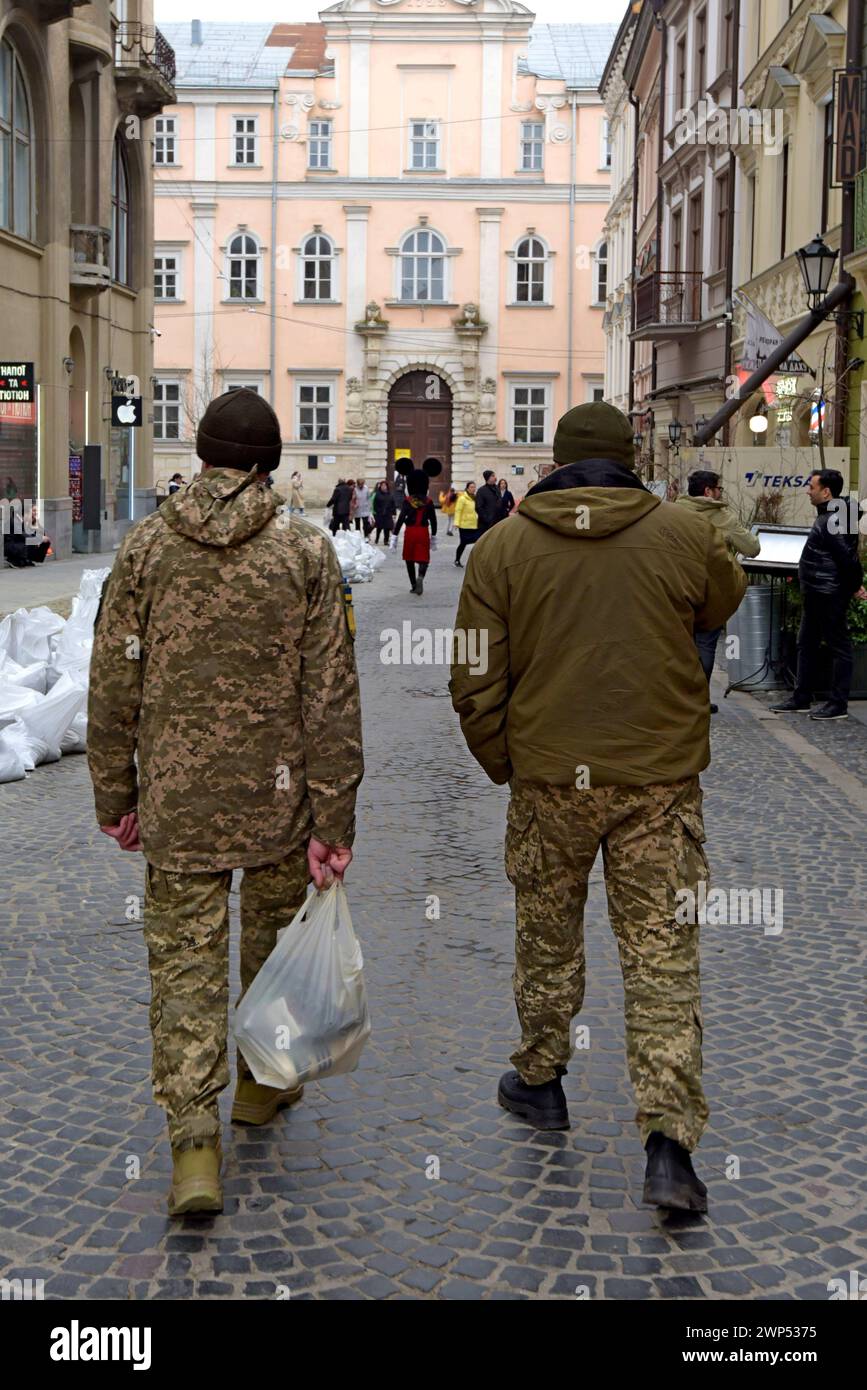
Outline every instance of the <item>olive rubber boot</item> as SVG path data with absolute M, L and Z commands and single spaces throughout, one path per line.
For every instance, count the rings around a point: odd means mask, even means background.
M 499 1105 L 540 1130 L 562 1130 L 570 1127 L 567 1105 L 560 1078 L 565 1072 L 565 1067 L 557 1067 L 558 1074 L 556 1078 L 540 1085 L 530 1085 L 524 1082 L 517 1071 L 506 1072 L 500 1079 L 497 1096 Z
M 168 1201 L 169 1215 L 174 1217 L 188 1214 L 223 1212 L 223 1197 L 220 1173 L 222 1154 L 219 1139 L 216 1146 L 187 1147 L 173 1150 L 173 1175 Z
M 279 1109 L 297 1103 L 303 1096 L 303 1086 L 283 1090 L 262 1085 L 250 1079 L 238 1079 L 231 1114 L 232 1122 L 254 1125 L 263 1125 L 272 1120 Z
M 708 1210 L 707 1189 L 694 1172 L 689 1152 L 676 1142 L 657 1130 L 649 1135 L 646 1145 L 647 1160 L 643 1198 L 645 1203 L 668 1209 L 704 1213 Z

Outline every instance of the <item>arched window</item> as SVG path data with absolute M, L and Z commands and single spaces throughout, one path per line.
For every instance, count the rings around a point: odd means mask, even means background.
M 597 247 L 594 254 L 593 271 L 593 303 L 599 305 L 606 304 L 608 289 L 608 249 L 607 242 L 601 242 Z
M 259 246 L 255 237 L 248 233 L 239 233 L 231 238 L 228 248 L 228 267 L 229 299 L 259 300 Z
M 528 235 L 520 240 L 515 251 L 515 302 L 523 304 L 545 303 L 549 302 L 548 283 L 549 253 L 545 244 L 538 236 Z
M 120 136 L 116 136 L 114 142 L 111 177 L 111 192 L 112 214 L 111 267 L 112 277 L 118 284 L 129 285 L 131 280 L 130 267 L 130 185 L 126 153 Z
M 400 253 L 400 299 L 406 301 L 429 302 L 445 302 L 445 290 L 446 246 L 441 236 L 435 232 L 422 228 L 409 233 L 402 241 Z
M 314 233 L 305 239 L 302 245 L 302 263 L 303 271 L 302 298 L 307 301 L 331 301 L 334 297 L 334 247 L 329 237 L 321 233 Z
M 5 38 L 0 44 L 0 226 L 24 238 L 34 239 L 32 158 L 32 127 L 29 98 L 20 61 L 12 45 Z

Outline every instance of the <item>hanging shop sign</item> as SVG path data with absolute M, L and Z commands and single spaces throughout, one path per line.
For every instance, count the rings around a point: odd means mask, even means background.
M 130 427 L 140 427 L 143 422 L 143 413 L 142 396 L 113 395 L 111 420 L 112 426 L 117 428 Z
M 835 109 L 834 130 L 834 177 L 837 186 L 855 180 L 863 165 L 865 125 L 864 106 L 867 99 L 867 69 L 854 70 L 837 70 L 834 74 L 835 81 L 834 90 Z
M 22 362 L 16 363 L 0 362 L 0 403 L 18 403 L 29 404 L 35 401 L 34 362 Z
M 783 336 L 777 328 L 742 292 L 738 292 L 737 297 L 746 311 L 746 328 L 744 346 L 739 365 L 750 373 L 759 369 L 767 358 L 783 341 Z M 779 373 L 791 376 L 808 374 L 810 370 L 806 362 L 796 354 L 793 354 L 778 367 Z

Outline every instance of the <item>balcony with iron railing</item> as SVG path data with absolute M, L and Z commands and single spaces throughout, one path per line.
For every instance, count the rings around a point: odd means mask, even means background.
M 854 245 L 855 251 L 867 251 L 867 167 L 856 176 L 855 191 L 855 212 Z
M 654 271 L 638 280 L 635 289 L 635 328 L 631 337 L 637 340 L 675 340 L 697 330 L 702 323 L 702 296 L 704 275 L 702 271 L 686 271 L 670 272 Z
M 123 22 L 118 25 L 115 32 L 115 74 L 119 103 L 125 112 L 147 117 L 155 114 L 176 100 L 174 85 L 176 73 L 176 63 L 174 50 L 156 26 L 133 22 Z
M 109 229 L 94 225 L 74 224 L 70 226 L 70 286 L 87 293 L 98 293 L 108 288 L 111 282 L 110 250 L 111 234 Z

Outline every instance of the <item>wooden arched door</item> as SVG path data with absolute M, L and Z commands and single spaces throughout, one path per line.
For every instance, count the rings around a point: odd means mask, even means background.
M 388 449 L 387 476 L 390 483 L 393 479 L 396 451 L 409 450 L 410 456 L 418 468 L 427 457 L 436 457 L 443 464 L 443 472 L 431 483 L 430 494 L 436 501 L 440 491 L 451 484 L 452 459 L 451 455 L 453 402 L 450 386 L 434 372 L 420 370 L 407 373 L 398 380 L 390 390 L 388 404 Z

